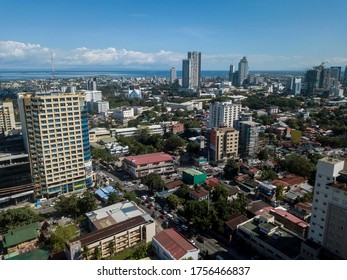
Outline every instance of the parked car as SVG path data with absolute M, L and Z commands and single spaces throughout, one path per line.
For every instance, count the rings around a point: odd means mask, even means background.
M 184 224 L 183 223 L 180 227 L 185 231 L 188 231 L 188 226 Z

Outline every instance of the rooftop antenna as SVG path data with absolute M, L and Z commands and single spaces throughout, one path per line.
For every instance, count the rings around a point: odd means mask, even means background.
M 54 80 L 55 79 L 55 75 L 54 64 L 53 54 L 51 51 L 51 60 L 52 74 L 52 79 Z

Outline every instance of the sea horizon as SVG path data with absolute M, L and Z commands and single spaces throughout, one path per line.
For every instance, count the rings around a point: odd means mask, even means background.
M 54 75 L 55 79 L 81 78 L 109 76 L 113 78 L 119 78 L 123 77 L 127 78 L 134 77 L 163 77 L 169 78 L 170 74 L 170 70 L 159 70 L 137 69 L 96 69 L 72 68 L 70 69 L 54 69 Z M 0 69 L 0 81 L 29 80 L 52 79 L 52 69 L 24 69 L 20 70 L 16 69 Z M 266 73 L 273 74 L 285 74 L 289 75 L 293 73 L 299 74 L 305 72 L 302 70 L 253 70 L 248 72 L 251 74 L 262 74 Z M 209 77 L 228 76 L 229 70 L 201 70 L 201 77 Z M 177 70 L 177 76 L 180 77 L 182 72 L 181 70 Z

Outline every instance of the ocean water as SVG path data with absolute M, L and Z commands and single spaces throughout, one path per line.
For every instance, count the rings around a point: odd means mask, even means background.
M 132 77 L 164 77 L 169 78 L 169 70 L 167 71 L 161 70 L 157 71 L 139 70 L 126 70 L 122 71 L 116 70 L 56 70 L 54 74 L 56 79 L 64 79 L 84 77 L 93 77 L 108 76 L 114 78 L 118 78 L 123 77 L 127 78 Z M 41 79 L 47 79 L 52 78 L 52 74 L 51 70 L 0 70 L 0 81 L 26 80 Z M 225 76 L 229 73 L 226 71 L 202 71 L 202 77 L 219 76 Z M 181 71 L 177 71 L 177 76 L 180 77 L 181 75 Z

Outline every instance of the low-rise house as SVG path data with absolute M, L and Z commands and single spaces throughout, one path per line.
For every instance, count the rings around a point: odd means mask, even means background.
M 155 235 L 152 240 L 152 247 L 154 252 L 155 252 L 159 259 L 164 260 L 176 260 L 189 259 L 198 260 L 199 249 L 190 242 L 182 235 L 174 229 L 170 228 L 162 231 Z
M 179 187 L 183 185 L 184 184 L 182 180 L 175 180 L 173 181 L 172 181 L 165 183 L 164 189 L 168 192 L 172 193 L 173 192 L 174 192 L 179 189 Z
M 242 214 L 236 213 L 230 216 L 224 224 L 224 227 L 228 236 L 229 241 L 232 241 L 233 238 L 236 234 L 238 225 L 248 220 L 248 218 Z
M 193 199 L 198 201 L 207 200 L 209 197 L 209 192 L 203 188 L 201 187 L 199 187 L 189 191 L 189 197 Z
M 307 221 L 310 219 L 312 211 L 312 204 L 310 203 L 304 202 L 300 202 L 296 204 L 295 204 L 293 209 L 291 211 L 292 214 L 301 219 L 305 221 Z
M 34 223 L 17 228 L 11 230 L 7 233 L 3 235 L 3 240 L 2 240 L 4 252 L 4 259 L 11 257 L 31 251 L 39 248 L 39 238 L 41 233 L 40 231 L 41 227 L 39 221 Z

